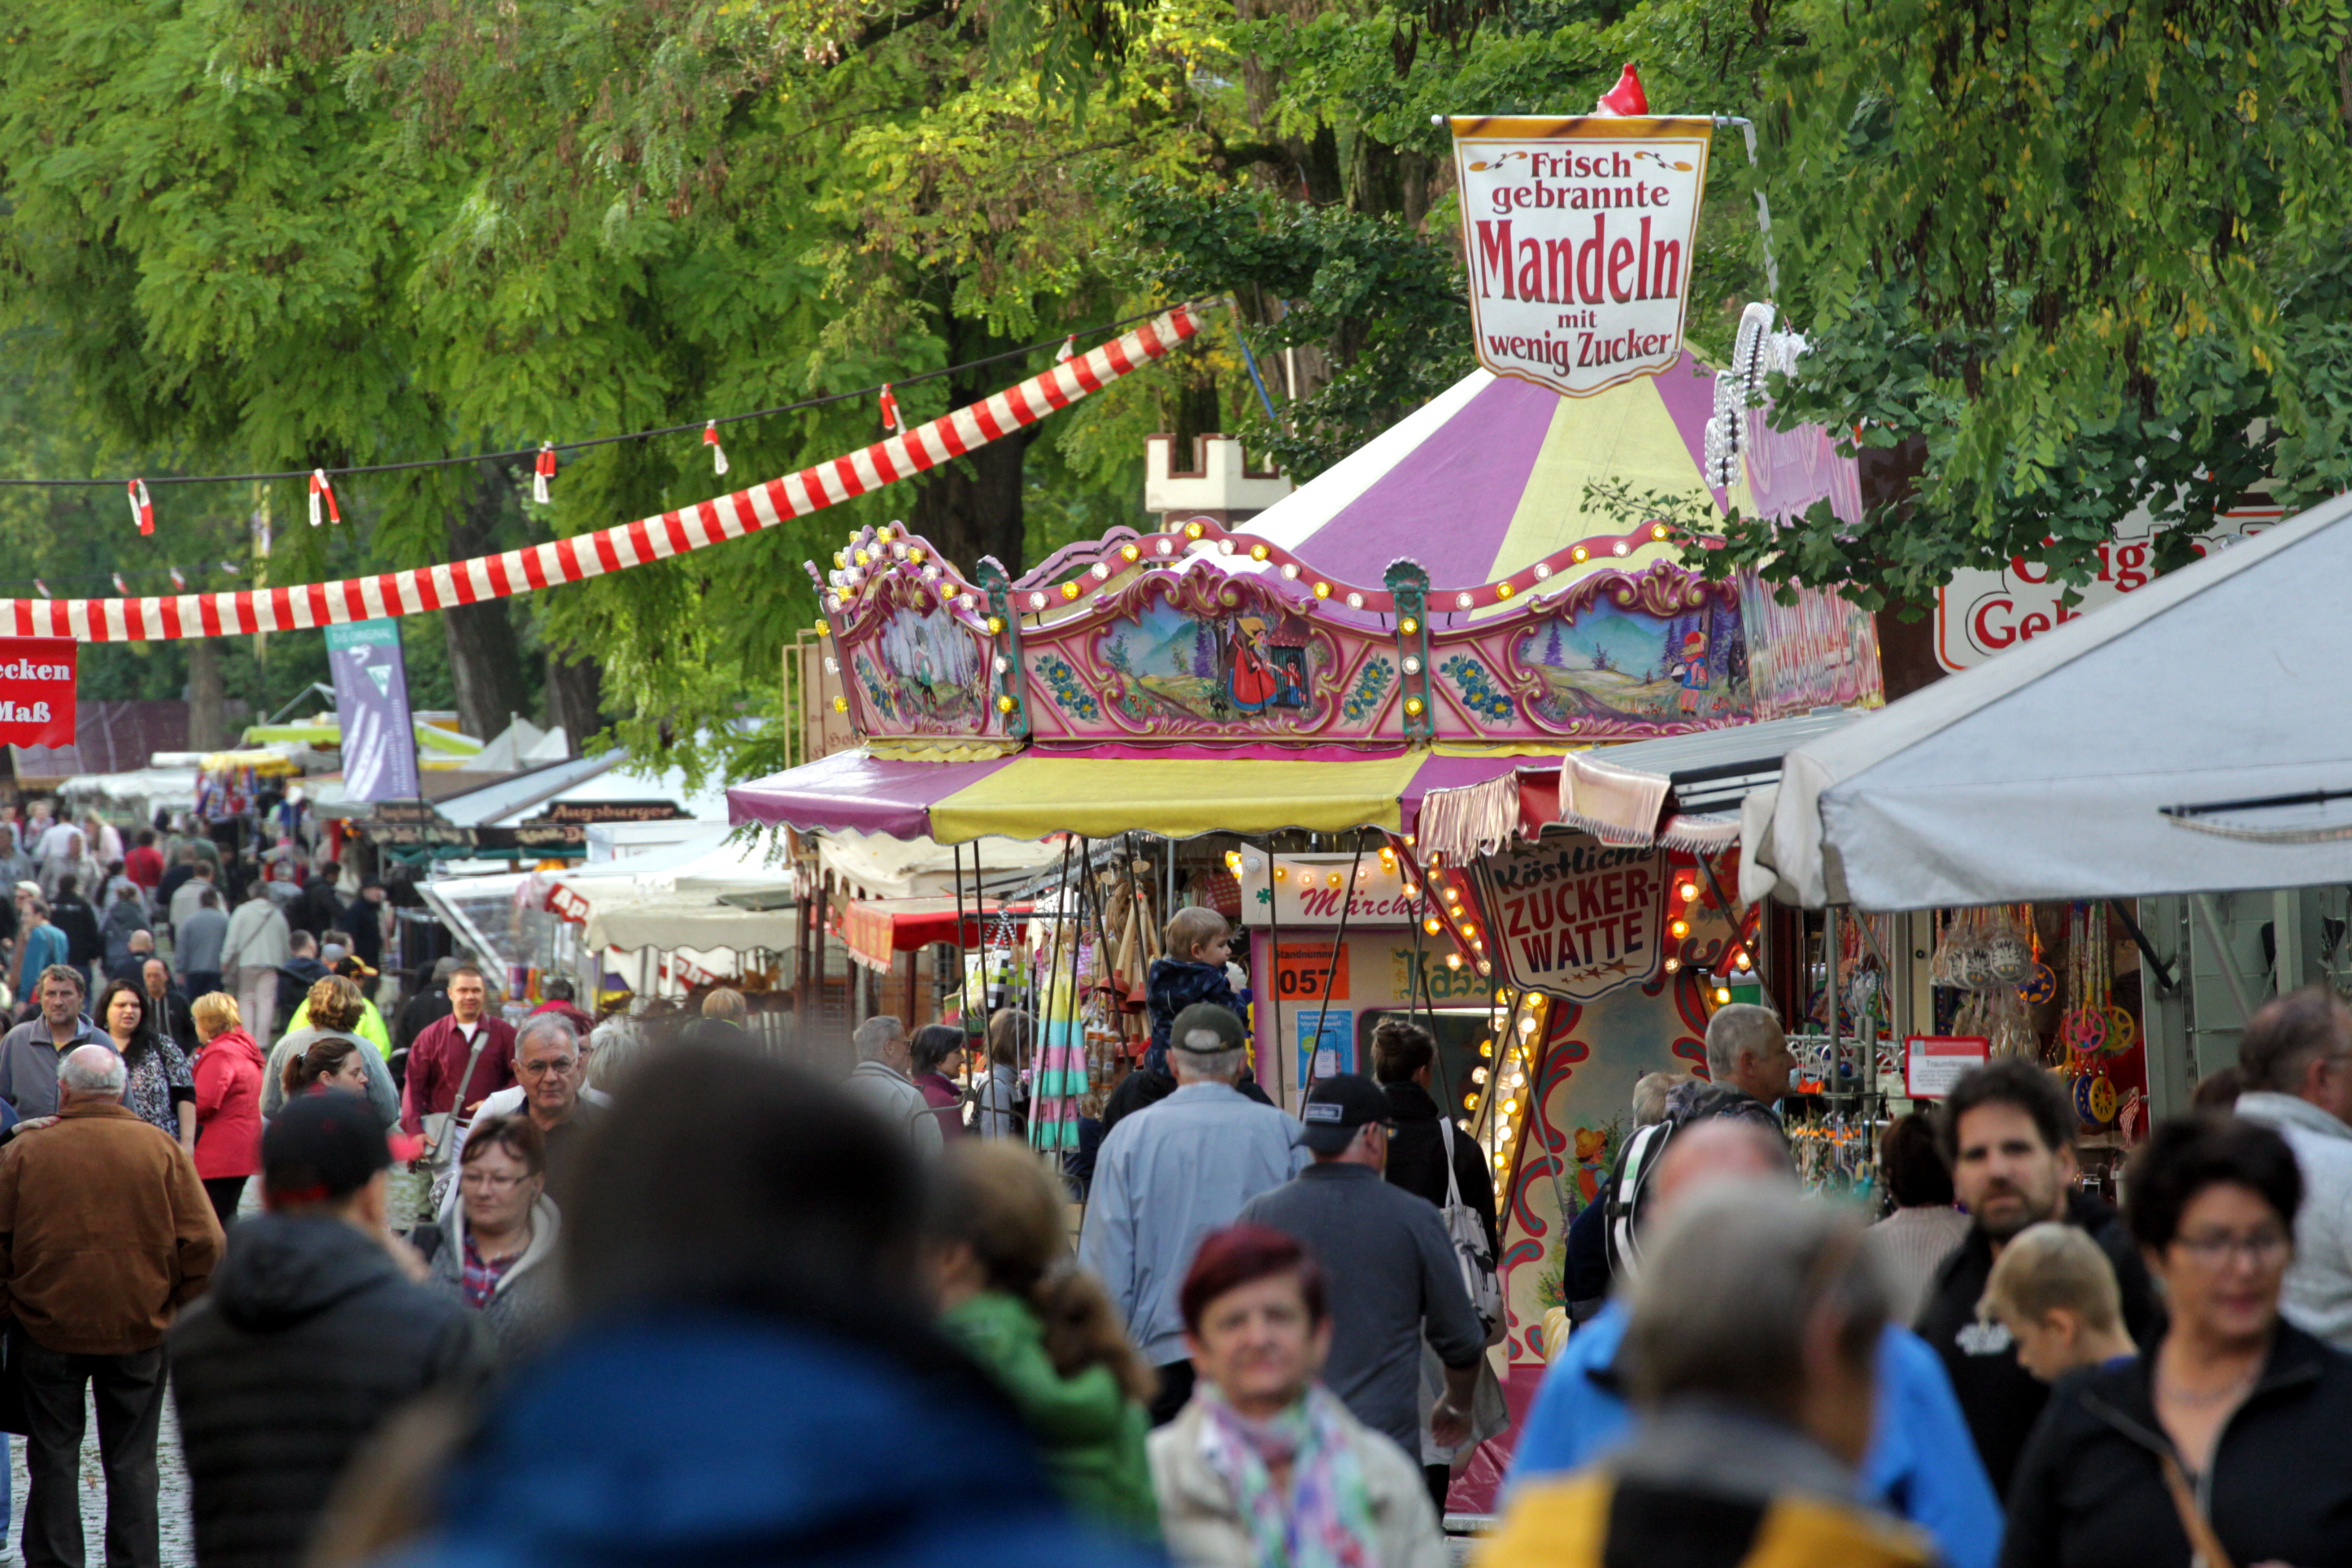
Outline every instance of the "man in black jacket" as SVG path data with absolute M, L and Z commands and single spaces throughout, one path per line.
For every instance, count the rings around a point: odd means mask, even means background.
M 2048 1388 L 2020 1366 L 2010 1331 L 1997 1321 L 1980 1320 L 1977 1310 L 1993 1263 L 2010 1239 L 2033 1223 L 2061 1219 L 2081 1227 L 2097 1242 L 2115 1268 L 2126 1327 L 2137 1343 L 2151 1344 L 2156 1314 L 2146 1268 L 2113 1207 L 2075 1187 L 2072 1108 L 2054 1077 L 2031 1060 L 2004 1057 L 1968 1074 L 1956 1084 L 1943 1109 L 1940 1131 L 1959 1202 L 1974 1219 L 1974 1229 L 1940 1271 L 1915 1326 L 1942 1358 L 1988 1475 L 2004 1500 L 2020 1455 L 2048 1398 Z
M 478 1314 L 413 1280 L 396 1258 L 386 1225 L 389 1152 L 382 1129 L 362 1097 L 330 1094 L 292 1099 L 268 1127 L 263 1148 L 266 1213 L 240 1222 L 207 1295 L 184 1311 L 170 1334 L 173 1389 L 192 1489 L 195 1554 L 205 1568 L 296 1568 L 344 1464 L 397 1407 L 430 1389 L 467 1395 L 488 1378 L 492 1354 Z
M 1384 1175 L 1388 1182 L 1423 1197 L 1443 1211 L 1448 1200 L 1444 1117 L 1431 1090 L 1436 1058 L 1435 1041 L 1427 1030 L 1404 1019 L 1389 1017 L 1376 1026 L 1370 1045 L 1374 1075 L 1390 1101 L 1391 1124 Z M 1461 1199 L 1480 1215 L 1492 1258 L 1499 1258 L 1500 1250 L 1492 1176 L 1477 1142 L 1456 1128 L 1451 1141 L 1453 1171 Z
M 79 889 L 79 878 L 71 873 L 58 877 L 57 896 L 50 900 L 50 921 L 66 936 L 68 946 L 68 963 L 87 975 L 104 959 L 105 946 L 96 913 Z M 93 986 L 103 983 L 103 974 L 94 975 Z

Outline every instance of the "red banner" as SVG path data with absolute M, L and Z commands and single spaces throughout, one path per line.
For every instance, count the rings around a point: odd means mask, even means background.
M 0 637 L 0 741 L 12 745 L 61 747 L 73 745 L 76 738 L 76 677 L 79 644 L 71 638 Z

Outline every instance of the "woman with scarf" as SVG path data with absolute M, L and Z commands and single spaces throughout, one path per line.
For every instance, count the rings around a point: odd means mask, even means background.
M 1201 1243 L 1180 1295 L 1187 1345 L 1198 1377 L 1192 1403 L 1149 1440 L 1150 1456 L 1167 1550 L 1180 1568 L 1443 1568 L 1448 1556 L 1421 1469 L 1391 1439 L 1362 1426 L 1316 1380 L 1330 1347 L 1332 1328 L 1322 1270 L 1294 1239 L 1269 1227 L 1244 1223 L 1211 1234 Z

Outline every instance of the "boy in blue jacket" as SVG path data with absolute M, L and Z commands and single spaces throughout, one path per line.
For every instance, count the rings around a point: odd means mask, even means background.
M 1150 1024 L 1150 1043 L 1146 1063 L 1148 1070 L 1165 1073 L 1171 1027 L 1176 1016 L 1187 1007 L 1201 1003 L 1213 1003 L 1246 1018 L 1246 996 L 1235 994 L 1224 970 L 1231 952 L 1231 928 L 1223 916 L 1213 910 L 1195 906 L 1178 910 L 1162 930 L 1166 956 L 1154 961 L 1148 974 L 1147 1007 Z

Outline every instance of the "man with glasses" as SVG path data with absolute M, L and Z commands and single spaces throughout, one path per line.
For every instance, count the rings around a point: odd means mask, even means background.
M 1917 1320 L 1917 1331 L 1941 1356 L 1993 1488 L 2006 1499 L 2011 1475 L 2049 1391 L 2020 1364 L 2010 1329 L 1981 1315 L 1980 1305 L 1993 1264 L 2011 1238 L 2039 1221 L 2061 1221 L 2077 1226 L 2096 1241 L 2115 1269 L 2126 1329 L 2138 1344 L 2153 1342 L 2154 1310 L 2146 1268 L 2111 1205 L 2074 1186 L 2077 1169 L 2072 1144 L 2074 1111 L 2056 1077 L 2030 1059 L 2004 1057 L 1963 1076 L 1945 1103 L 1939 1133 L 1959 1202 L 1974 1221 L 1970 1233 L 1942 1268 Z
M 513 1060 L 515 1085 L 489 1095 L 481 1103 L 469 1128 L 500 1116 L 526 1113 L 541 1134 L 549 1194 L 562 1206 L 572 1160 L 587 1129 L 609 1103 L 608 1095 L 586 1087 L 579 1038 L 570 1021 L 561 1014 L 545 1013 L 528 1016 L 515 1036 Z M 458 1184 L 453 1182 L 443 1198 L 441 1218 L 446 1228 L 458 1204 Z M 457 1163 L 463 1164 L 465 1142 L 460 1139 Z
M 2323 987 L 2314 985 L 2272 1001 L 2256 1012 L 2242 1037 L 2238 1061 L 2246 1089 L 2236 1103 L 2237 1114 L 2279 1131 L 2293 1151 L 2305 1184 L 2305 1199 L 2295 1220 L 2294 1258 L 2285 1276 L 2281 1312 L 2292 1324 L 2342 1349 L 2352 1350 L 2352 1011 Z
M 1445 1393 L 1432 1415 L 1432 1434 L 1441 1447 L 1451 1447 L 1464 1436 L 1486 1334 L 1463 1281 L 1457 1258 L 1436 1207 L 1426 1199 L 1384 1181 L 1391 1110 L 1388 1096 L 1367 1077 L 1344 1073 L 1318 1080 L 1308 1097 L 1294 1142 L 1308 1150 L 1314 1163 L 1286 1184 L 1251 1199 L 1239 1219 L 1268 1226 L 1296 1238 L 1318 1261 L 1329 1279 L 1333 1337 L 1322 1380 L 1361 1423 L 1393 1440 L 1416 1463 L 1421 1453 L 1420 1348 L 1424 1337 L 1444 1367 Z

